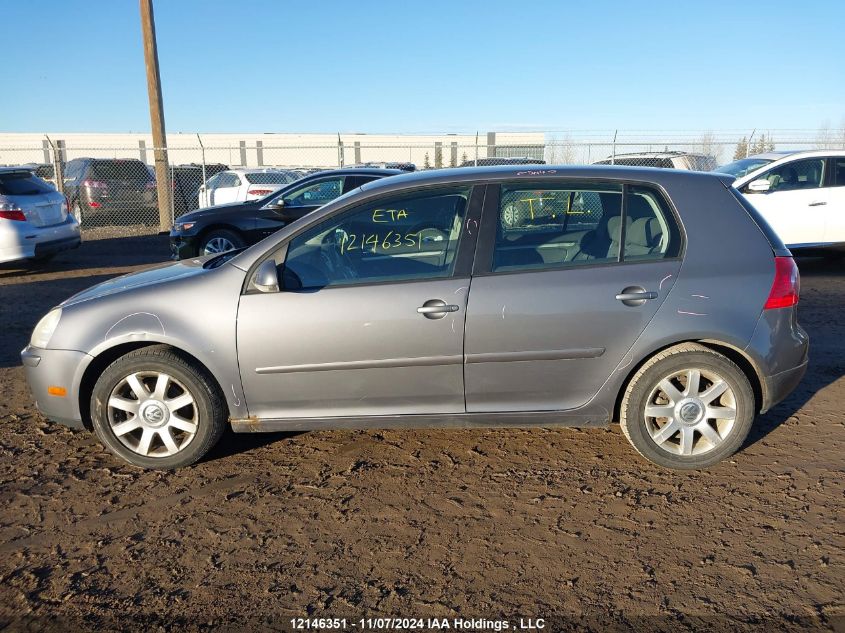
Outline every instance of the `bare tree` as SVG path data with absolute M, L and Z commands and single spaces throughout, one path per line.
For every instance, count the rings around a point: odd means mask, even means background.
M 566 133 L 561 139 L 556 135 L 550 135 L 547 145 L 547 162 L 554 164 L 572 164 L 576 162 L 575 157 L 575 148 L 570 134 Z
M 698 144 L 699 151 L 706 155 L 713 156 L 717 162 L 720 162 L 721 158 L 722 147 L 716 140 L 715 136 L 712 131 L 708 131 L 703 133 Z

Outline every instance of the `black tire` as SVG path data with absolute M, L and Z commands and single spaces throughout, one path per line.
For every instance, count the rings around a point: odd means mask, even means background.
M 96 435 L 111 452 L 133 465 L 149 469 L 174 469 L 190 465 L 203 457 L 218 442 L 224 431 L 228 415 L 227 405 L 218 385 L 207 371 L 197 366 L 177 351 L 165 345 L 156 345 L 138 349 L 119 358 L 106 368 L 95 384 L 91 399 L 91 418 Z M 144 455 L 128 446 L 124 442 L 132 443 L 133 439 L 147 432 L 144 422 L 136 430 L 122 435 L 126 439 L 121 441 L 115 433 L 110 417 L 120 415 L 119 411 L 107 406 L 111 396 L 129 376 L 136 373 L 149 374 L 163 373 L 170 376 L 178 397 L 182 388 L 193 397 L 193 402 L 186 405 L 195 423 L 195 431 L 190 439 L 185 440 L 189 434 L 163 427 L 151 430 L 151 434 L 156 436 L 148 448 L 166 444 L 160 431 L 166 431 L 173 441 L 174 432 L 178 440 L 184 442 L 174 454 L 157 456 L 153 455 Z M 135 417 L 142 420 L 140 411 Z
M 200 257 L 208 253 L 205 252 L 208 245 L 216 240 L 224 240 L 231 244 L 233 249 L 237 249 L 246 246 L 244 238 L 237 232 L 225 229 L 214 229 L 203 236 L 200 242 L 199 251 Z M 223 251 L 213 251 L 216 252 L 225 252 Z
M 704 468 L 717 463 L 735 453 L 746 439 L 756 414 L 755 397 L 747 376 L 734 362 L 710 348 L 694 343 L 684 343 L 664 350 L 647 361 L 633 376 L 625 392 L 620 409 L 620 423 L 623 433 L 640 455 L 663 467 L 684 470 Z M 690 369 L 702 372 L 703 384 L 709 384 L 703 374 L 720 377 L 727 385 L 730 391 L 714 400 L 715 406 L 720 406 L 723 398 L 732 398 L 728 408 L 735 408 L 735 418 L 727 433 L 719 430 L 718 424 L 728 424 L 710 419 L 703 412 L 698 423 L 684 422 L 677 416 L 678 431 L 661 438 L 658 424 L 669 425 L 669 418 L 647 418 L 645 410 L 664 377 L 683 373 Z M 681 454 L 681 435 L 688 432 L 698 450 L 705 450 L 698 454 Z M 716 430 L 718 443 L 707 441 L 700 430 L 691 429 L 692 425 L 703 423 Z M 664 448 L 652 436 L 653 432 L 663 442 Z M 661 406 L 658 402 L 652 401 L 653 407 Z M 672 408 L 671 402 L 662 406 Z M 676 440 L 678 455 L 668 449 L 676 450 Z

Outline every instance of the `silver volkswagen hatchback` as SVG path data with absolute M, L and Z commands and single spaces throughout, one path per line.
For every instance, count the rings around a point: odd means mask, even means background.
M 104 282 L 66 300 L 40 320 L 22 357 L 37 405 L 46 417 L 75 427 L 92 429 L 110 450 L 132 464 L 149 468 L 177 468 L 198 460 L 217 442 L 228 423 L 236 432 L 401 427 L 604 426 L 616 420 L 639 454 L 664 467 L 687 469 L 710 466 L 739 450 L 756 416 L 785 398 L 801 379 L 807 366 L 808 338 L 797 322 L 798 271 L 788 250 L 724 175 L 625 167 L 507 166 L 435 171 L 396 176 L 362 186 L 246 250 L 166 265 Z

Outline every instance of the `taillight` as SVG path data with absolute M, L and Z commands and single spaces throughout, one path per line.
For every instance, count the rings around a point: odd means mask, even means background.
M 247 194 L 261 196 L 267 195 L 273 192 L 275 190 L 271 189 L 249 189 Z
M 794 306 L 799 302 L 800 280 L 799 272 L 793 257 L 775 257 L 775 274 L 769 296 L 763 309 L 774 309 Z
M 26 221 L 26 218 L 24 214 L 21 210 L 17 209 L 18 210 L 0 210 L 0 219 L 3 219 L 15 221 Z
M 91 188 L 105 188 L 107 187 L 106 183 L 101 181 L 91 180 L 86 179 L 82 183 L 83 186 Z
M 11 202 L 0 202 L 0 219 L 3 219 L 17 221 L 26 221 L 26 217 L 18 204 Z

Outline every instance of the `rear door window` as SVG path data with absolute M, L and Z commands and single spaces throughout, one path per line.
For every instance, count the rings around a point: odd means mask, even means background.
M 528 187 L 522 186 L 502 186 L 496 239 L 493 257 L 493 271 L 552 268 L 619 260 L 619 232 L 622 208 L 622 187 L 617 185 L 598 186 L 571 184 L 559 188 L 546 186 Z
M 680 233 L 674 217 L 660 194 L 647 187 L 614 185 L 572 184 L 553 187 L 502 186 L 497 231 L 493 254 L 493 272 L 538 269 L 546 269 L 627 261 L 654 260 L 677 256 L 680 251 Z
M 27 171 L 0 173 L 0 194 L 5 195 L 36 195 L 55 191 L 55 189 L 46 182 Z

